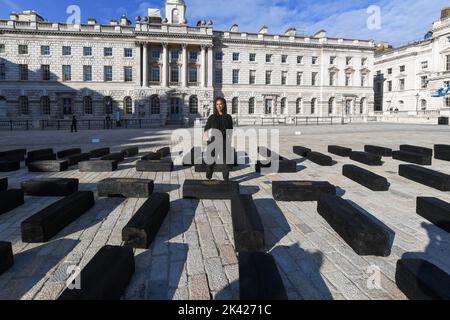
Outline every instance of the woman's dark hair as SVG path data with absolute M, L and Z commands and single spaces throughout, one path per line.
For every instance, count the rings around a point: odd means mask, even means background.
M 214 114 L 218 114 L 217 107 L 216 109 L 217 101 L 221 100 L 223 104 L 224 108 L 223 109 L 223 114 L 227 114 L 227 106 L 226 99 L 224 97 L 220 96 L 219 96 L 215 98 L 214 102 L 213 111 L 214 109 Z

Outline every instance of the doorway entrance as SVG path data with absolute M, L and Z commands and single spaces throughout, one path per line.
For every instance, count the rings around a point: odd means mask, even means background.
M 174 121 L 180 121 L 182 118 L 181 105 L 180 98 L 178 98 L 172 97 L 174 98 L 170 98 L 169 113 L 169 120 Z

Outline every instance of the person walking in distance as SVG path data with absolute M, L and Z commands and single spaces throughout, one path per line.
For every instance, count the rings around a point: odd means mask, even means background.
M 71 127 L 71 132 L 77 132 L 77 120 L 75 115 L 72 116 Z
M 224 168 L 222 172 L 223 178 L 225 181 L 229 181 L 229 174 L 231 165 L 227 163 L 227 145 L 231 150 L 231 141 L 233 125 L 233 119 L 227 112 L 226 100 L 222 97 L 217 97 L 214 102 L 214 112 L 208 119 L 204 129 L 204 138 L 207 139 L 207 132 L 211 129 L 219 130 L 223 139 L 221 148 L 223 150 L 215 150 L 213 145 L 214 139 L 208 139 L 208 154 L 211 154 L 215 161 L 211 164 L 207 165 L 206 176 L 208 180 L 211 180 L 213 175 L 216 163 L 224 164 Z

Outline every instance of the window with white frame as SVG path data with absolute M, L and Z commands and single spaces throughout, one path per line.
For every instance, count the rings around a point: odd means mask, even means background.
M 221 85 L 223 82 L 223 70 L 220 68 L 216 68 L 215 71 L 215 84 Z
M 50 46 L 46 45 L 42 45 L 41 48 L 41 54 L 42 56 L 46 56 L 50 55 Z
M 131 114 L 133 113 L 132 98 L 128 96 L 124 98 L 124 103 L 123 101 L 124 107 L 124 109 L 126 114 Z
M 239 105 L 239 101 L 237 97 L 234 97 L 232 100 L 232 114 L 237 114 L 238 112 Z
M 281 84 L 283 85 L 287 85 L 288 73 L 287 71 L 282 71 L 281 78 Z
M 302 85 L 303 77 L 303 72 L 297 72 L 297 81 L 296 81 L 298 86 Z
M 5 48 L 5 44 L 1 43 L 0 44 L 0 54 L 4 54 L 6 49 Z
M 450 71 L 450 55 L 447 55 L 446 58 L 446 71 Z
M 28 45 L 18 45 L 18 54 L 21 55 L 27 55 L 28 53 Z
M 19 80 L 24 81 L 28 80 L 28 65 L 26 64 L 19 64 Z
M 221 51 L 215 51 L 215 60 L 218 61 L 222 61 L 223 59 L 223 52 Z
M 299 97 L 296 101 L 296 114 L 301 114 L 302 108 L 302 99 L 300 98 Z
M 105 47 L 104 50 L 104 55 L 105 57 L 109 57 L 113 56 L 113 48 L 111 47 Z
M 197 83 L 198 79 L 197 78 L 197 66 L 195 65 L 190 65 L 189 68 L 189 82 L 192 83 Z
M 45 81 L 49 81 L 50 79 L 50 65 L 41 65 L 41 79 Z
M 178 83 L 179 81 L 179 66 L 176 64 L 172 64 L 170 70 L 170 82 L 174 83 Z
M 318 73 L 317 72 L 313 72 L 311 76 L 311 84 L 312 86 L 316 86 L 318 83 L 317 79 L 318 75 Z
M 92 98 L 89 96 L 85 96 L 83 99 L 83 106 L 84 114 L 90 115 L 93 114 L 93 105 Z
M 249 103 L 248 114 L 254 114 L 255 110 L 255 99 L 256 98 L 252 97 L 249 99 Z
M 192 62 L 196 62 L 198 59 L 198 51 L 190 51 L 189 54 L 189 60 Z
M 171 60 L 174 61 L 178 61 L 179 59 L 179 50 L 174 49 L 174 50 L 171 51 Z
M 255 84 L 256 82 L 256 70 L 250 70 L 249 73 L 249 84 Z
M 153 95 L 150 99 L 150 110 L 151 114 L 160 114 L 160 100 L 158 96 L 157 95 Z
M 113 73 L 112 66 L 104 66 L 104 82 L 111 82 L 113 79 Z
M 266 85 L 270 85 L 271 83 L 271 81 L 272 71 L 266 71 L 265 81 Z
M 256 54 L 254 53 L 250 53 L 249 56 L 249 61 L 251 62 L 255 62 L 256 60 Z
M 313 65 L 317 65 L 318 63 L 318 57 L 317 56 L 313 56 L 311 59 L 312 66 Z
M 92 56 L 92 47 L 83 47 L 83 56 Z
M 426 76 L 422 76 L 421 79 L 421 87 L 422 89 L 426 89 L 428 86 L 428 77 Z
M 158 49 L 153 49 L 152 52 L 152 60 L 157 61 L 160 59 L 160 50 Z
M 151 68 L 151 81 L 154 82 L 160 82 L 160 69 L 159 65 L 153 65 Z
M 286 64 L 288 59 L 288 55 L 282 55 L 281 60 L 282 63 L 285 64 Z
M 45 115 L 50 115 L 51 111 L 50 104 L 50 98 L 47 96 L 42 96 L 40 100 L 41 110 L 42 114 Z
M 24 115 L 28 115 L 29 113 L 29 102 L 28 97 L 24 96 L 20 96 L 19 99 L 19 109 L 21 114 Z
M 265 58 L 266 63 L 271 63 L 272 61 L 272 54 L 266 54 L 266 60 Z
M 424 69 L 428 69 L 428 61 L 422 61 L 421 64 L 421 68 Z
M 239 58 L 240 54 L 236 52 L 235 51 L 232 55 L 232 60 L 235 61 L 239 61 Z
M 63 46 L 62 49 L 62 55 L 65 56 L 71 56 L 72 54 L 71 47 L 69 46 Z
M 130 66 L 125 66 L 124 69 L 124 81 L 127 82 L 132 82 L 133 80 L 133 68 Z
M 232 83 L 235 84 L 239 84 L 239 70 L 237 69 L 233 69 L 232 72 Z
M 335 84 L 335 77 L 336 73 L 334 72 L 330 72 L 329 77 L 329 81 L 330 79 L 329 84 L 330 86 L 334 86 Z
M 297 64 L 302 64 L 303 62 L 303 56 L 297 56 Z
M 399 88 L 401 91 L 405 90 L 405 79 L 400 79 L 399 82 Z
M 330 56 L 330 65 L 334 65 L 336 61 L 336 56 Z
M 189 110 L 190 114 L 197 114 L 198 112 L 198 100 L 197 96 L 191 96 L 189 100 Z
M 131 48 L 124 48 L 124 56 L 125 58 L 129 58 L 133 57 L 133 49 Z
M 83 65 L 83 81 L 88 82 L 88 81 L 92 81 L 92 65 Z

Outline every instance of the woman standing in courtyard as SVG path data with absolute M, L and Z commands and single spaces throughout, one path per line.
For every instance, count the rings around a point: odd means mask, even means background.
M 225 181 L 229 181 L 229 174 L 231 165 L 227 163 L 227 155 L 226 157 L 227 146 L 231 149 L 231 141 L 233 125 L 233 119 L 227 112 L 226 100 L 222 97 L 217 97 L 214 102 L 214 112 L 208 119 L 204 129 L 205 138 L 207 138 L 207 131 L 211 129 L 215 129 L 220 131 L 223 139 L 222 146 L 222 150 L 212 150 L 215 146 L 213 145 L 214 137 L 208 140 L 208 150 L 207 154 L 211 154 L 214 159 L 214 163 L 207 166 L 206 175 L 207 179 L 211 181 L 216 163 L 223 164 L 224 168 L 222 172 L 223 178 Z

